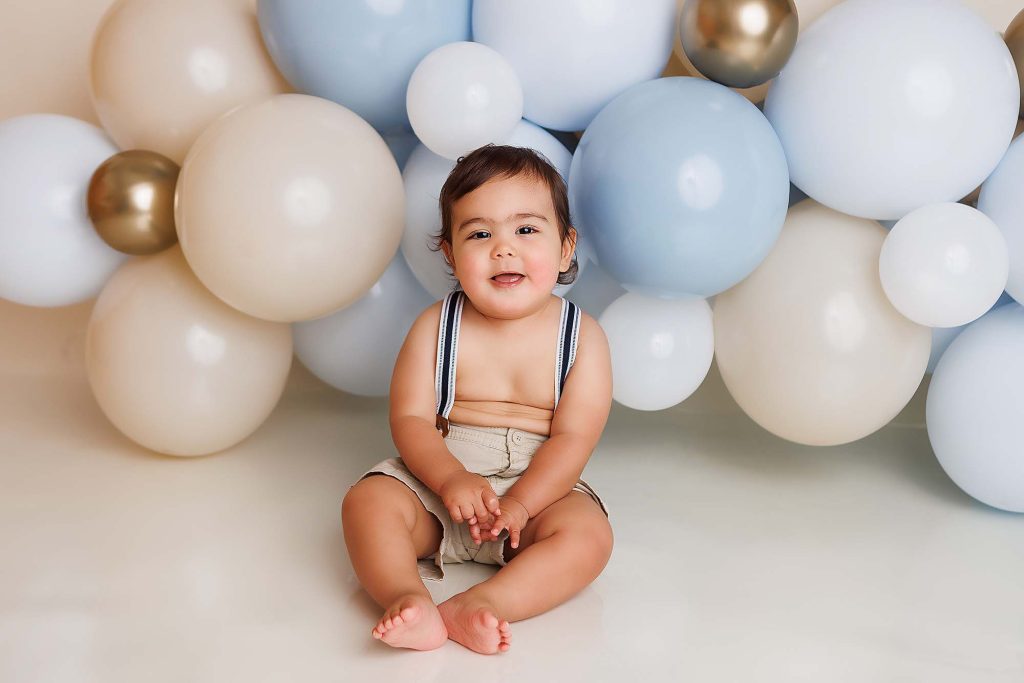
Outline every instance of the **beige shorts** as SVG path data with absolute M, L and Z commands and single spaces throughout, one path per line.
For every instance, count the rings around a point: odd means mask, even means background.
M 525 471 L 537 449 L 549 438 L 544 435 L 514 428 L 482 427 L 450 423 L 450 431 L 444 440 L 451 453 L 470 471 L 485 477 L 499 497 L 504 495 Z M 504 528 L 497 539 L 476 545 L 469 533 L 468 525 L 454 523 L 439 497 L 411 473 L 399 457 L 380 462 L 359 478 L 382 473 L 402 481 L 416 494 L 426 509 L 440 520 L 444 532 L 438 551 L 430 558 L 419 561 L 419 574 L 424 580 L 443 581 L 445 563 L 460 563 L 469 561 L 502 566 L 506 564 L 503 554 L 509 531 Z M 581 479 L 573 489 L 586 493 L 609 515 L 605 504 L 591 487 Z

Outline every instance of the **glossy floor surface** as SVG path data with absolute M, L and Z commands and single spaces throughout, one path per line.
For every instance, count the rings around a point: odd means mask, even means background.
M 338 505 L 348 486 L 364 468 L 392 452 L 384 400 L 350 397 L 321 383 L 296 362 L 282 401 L 263 426 L 242 444 L 218 454 L 189 460 L 157 455 L 125 439 L 102 415 L 81 372 L 24 373 L 8 366 L 0 378 L 0 681 L 103 682 L 399 681 L 1024 681 L 1024 518 L 973 502 L 946 477 L 931 453 L 921 423 L 923 392 L 885 429 L 849 446 L 806 448 L 774 438 L 737 411 L 714 371 L 697 395 L 675 409 L 647 414 L 617 406 L 585 476 L 608 502 L 617 539 L 613 557 L 598 580 L 571 601 L 544 615 L 513 624 L 513 649 L 487 658 L 451 642 L 427 654 L 394 650 L 369 636 L 380 611 L 353 576 L 340 529 Z M 461 564 L 431 591 L 440 600 L 488 576 L 492 567 Z

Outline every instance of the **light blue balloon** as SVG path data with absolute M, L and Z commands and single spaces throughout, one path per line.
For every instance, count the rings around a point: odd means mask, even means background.
M 448 43 L 470 39 L 470 0 L 429 0 L 376 2 L 348 0 L 258 0 L 258 19 L 264 41 L 277 67 L 292 85 L 301 92 L 332 100 L 352 110 L 383 133 L 410 126 L 406 111 L 406 91 L 411 74 L 421 59 L 434 49 Z
M 388 394 L 394 365 L 405 337 L 418 315 L 434 301 L 413 275 L 399 252 L 380 278 L 366 294 L 354 303 L 329 315 L 314 320 L 293 323 L 292 328 L 295 352 L 300 361 L 317 377 L 332 386 L 348 393 L 365 396 L 384 396 Z
M 411 155 L 413 150 L 420 144 L 418 139 L 412 131 L 398 131 L 386 134 L 383 137 L 398 165 L 400 169 L 404 169 L 406 163 Z
M 1013 512 L 1024 512 L 1024 422 L 1021 418 L 1021 407 L 1024 403 L 1024 310 L 1018 303 L 1010 303 L 993 310 L 972 323 L 952 342 L 935 369 L 926 399 L 926 427 L 933 450 L 945 472 L 962 490 L 987 505 Z
M 776 242 L 786 216 L 790 191 L 788 171 L 781 144 L 765 117 L 749 101 L 724 86 L 697 78 L 661 78 L 632 86 L 602 109 L 586 130 L 575 153 L 570 173 L 570 201 L 577 227 L 594 248 L 597 262 L 629 291 L 669 298 L 689 293 L 706 297 L 722 292 L 746 277 L 761 263 Z
M 939 361 L 954 339 L 965 329 L 970 325 L 969 324 L 953 327 L 945 328 L 937 327 L 932 329 L 932 343 L 930 356 L 926 373 L 933 373 Z M 990 311 L 1014 300 L 1005 291 L 990 309 Z
M 1018 137 L 1011 144 L 992 174 L 982 184 L 977 207 L 997 224 L 1006 242 L 1009 255 L 1009 272 L 1006 291 L 1019 302 L 1024 302 L 1024 137 Z

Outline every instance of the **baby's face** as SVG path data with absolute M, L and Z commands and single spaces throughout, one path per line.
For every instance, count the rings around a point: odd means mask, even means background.
M 528 176 L 520 175 L 510 178 L 494 178 L 452 204 L 452 246 L 441 245 L 464 291 L 478 310 L 488 316 L 509 319 L 524 317 L 548 302 L 560 272 L 570 266 L 573 246 L 571 238 L 562 242 L 550 191 L 542 181 Z

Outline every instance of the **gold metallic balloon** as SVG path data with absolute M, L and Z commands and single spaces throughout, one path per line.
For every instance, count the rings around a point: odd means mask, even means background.
M 129 150 L 117 154 L 104 161 L 92 175 L 87 196 L 88 213 L 98 234 L 109 245 L 116 250 L 133 255 L 152 254 L 163 250 L 177 242 L 174 218 L 174 197 L 179 168 L 173 161 L 158 153 L 144 150 Z
M 1015 62 L 1018 78 L 1022 88 L 1020 104 L 1019 117 L 1024 117 L 1024 10 L 1021 10 L 1010 23 L 1004 33 L 1004 40 Z
M 703 76 L 727 86 L 737 88 L 748 88 L 765 82 L 777 75 L 791 55 L 798 35 L 798 20 L 797 11 L 793 0 L 686 0 L 679 21 L 679 35 L 684 53 Z

